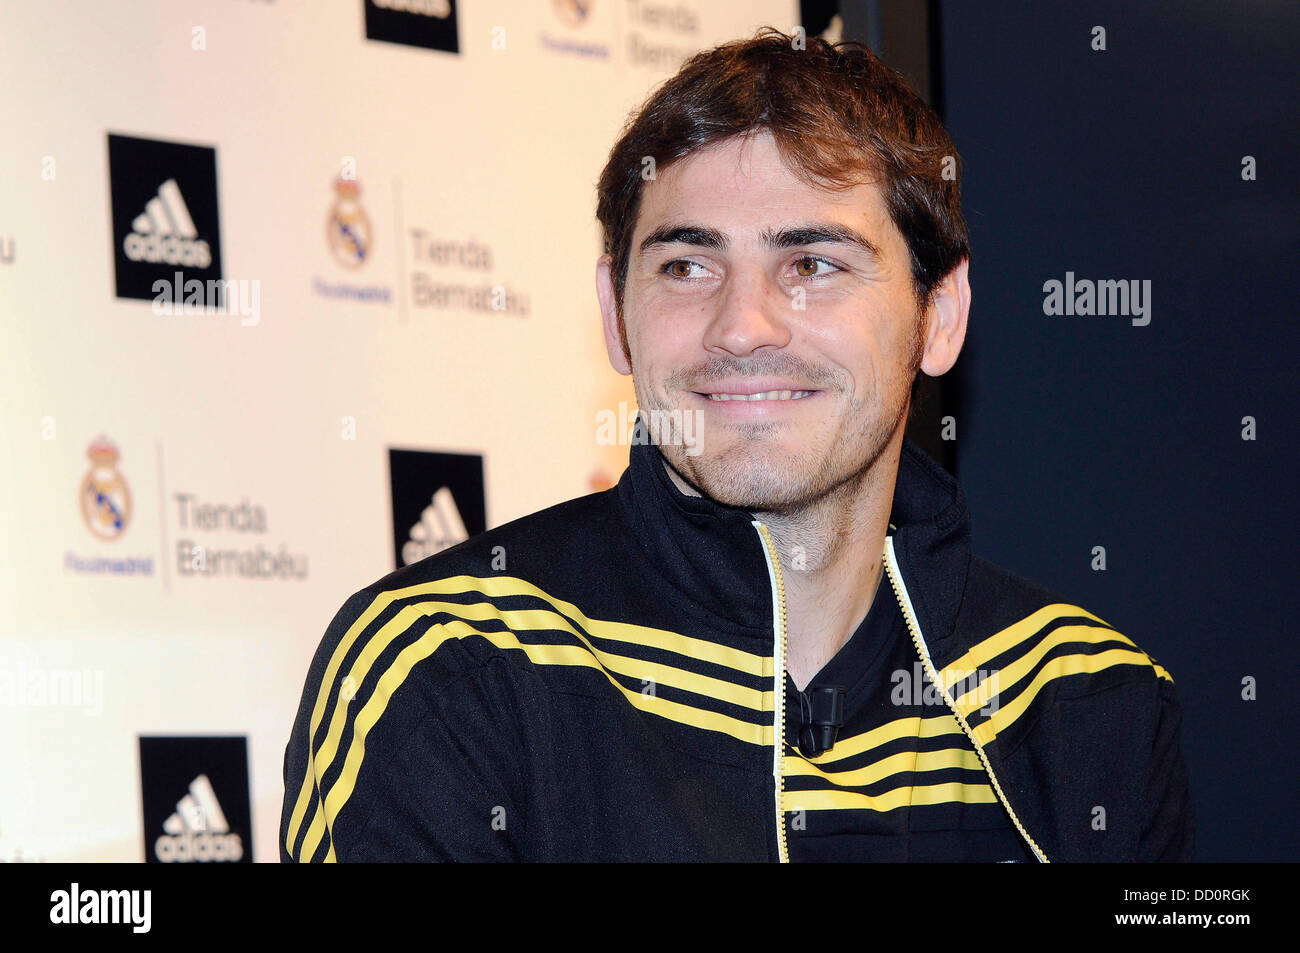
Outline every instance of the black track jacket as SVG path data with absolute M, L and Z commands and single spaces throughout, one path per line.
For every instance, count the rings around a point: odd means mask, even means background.
M 392 573 L 351 597 L 331 622 L 310 669 L 285 756 L 280 853 L 284 861 L 431 860 L 783 861 L 800 858 L 798 832 L 832 820 L 852 834 L 855 812 L 948 800 L 1000 805 L 1023 857 L 1045 861 L 1190 861 L 1194 834 L 1173 680 L 1159 664 L 1098 617 L 971 554 L 968 506 L 957 483 L 910 440 L 904 441 L 878 600 L 891 599 L 934 701 L 924 713 L 855 738 L 842 733 L 832 750 L 810 759 L 785 741 L 799 712 L 786 669 L 784 573 L 768 528 L 745 512 L 679 492 L 665 471 L 657 446 L 636 444 L 618 486 L 516 520 Z M 897 754 L 854 773 L 828 770 L 841 751 L 864 750 L 894 730 L 946 741 L 945 751 Z M 874 860 L 868 841 L 838 836 L 833 857 Z

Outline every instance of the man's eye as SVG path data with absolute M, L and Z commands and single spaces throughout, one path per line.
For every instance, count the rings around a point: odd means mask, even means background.
M 817 272 L 817 265 L 826 265 L 829 269 L 840 270 L 838 266 L 828 260 L 814 256 L 805 256 L 795 261 L 795 273 L 797 278 L 812 278 L 825 277 L 832 272 Z
M 687 260 L 674 260 L 669 262 L 663 267 L 662 271 L 672 277 L 682 279 L 688 279 L 699 276 L 690 274 L 691 267 L 698 267 L 703 268 L 698 263 Z

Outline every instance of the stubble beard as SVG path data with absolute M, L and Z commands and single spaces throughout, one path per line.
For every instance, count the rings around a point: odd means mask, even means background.
M 682 446 L 662 445 L 660 451 L 679 475 L 696 489 L 719 503 L 757 513 L 792 517 L 819 504 L 838 492 L 852 491 L 861 485 L 904 421 L 908 407 L 907 390 L 887 412 L 871 413 L 864 400 L 850 407 L 850 418 L 863 422 L 857 432 L 848 434 L 818 434 L 808 446 L 794 450 L 785 447 L 780 435 L 790 431 L 792 425 L 761 422 L 727 425 L 727 438 L 720 437 L 718 424 L 710 431 L 706 423 L 702 452 L 690 457 Z M 727 440 L 725 448 L 713 450 L 722 438 Z

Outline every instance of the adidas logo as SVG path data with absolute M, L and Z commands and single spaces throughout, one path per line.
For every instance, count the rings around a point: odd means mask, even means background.
M 423 510 L 420 521 L 410 528 L 409 540 L 402 547 L 403 563 L 408 565 L 466 540 L 469 536 L 450 490 L 444 486 L 433 495 L 431 504 Z
M 144 212 L 132 221 L 132 232 L 124 239 L 124 252 L 131 261 L 209 268 L 212 259 L 208 242 L 199 239 L 197 230 L 175 179 L 168 179 L 159 187 L 158 194 L 146 204 Z
M 232 833 L 208 777 L 202 773 L 190 783 L 188 792 L 177 802 L 176 811 L 163 822 L 164 833 L 155 842 L 155 852 L 158 860 L 165 863 L 195 861 L 239 861 L 243 856 L 243 846 L 238 834 Z

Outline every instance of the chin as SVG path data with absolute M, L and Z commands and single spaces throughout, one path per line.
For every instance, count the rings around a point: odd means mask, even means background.
M 719 503 L 752 511 L 778 512 L 805 504 L 819 494 L 819 477 L 825 476 L 822 461 L 812 461 L 807 455 L 776 458 L 766 454 L 761 447 L 753 450 L 711 457 L 707 455 L 672 460 L 673 465 L 697 488 Z

